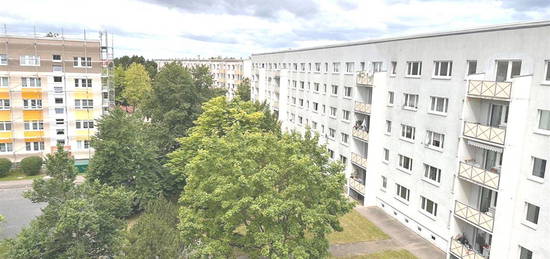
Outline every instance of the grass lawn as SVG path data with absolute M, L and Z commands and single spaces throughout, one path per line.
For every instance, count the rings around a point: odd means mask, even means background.
M 46 175 L 42 174 L 32 176 L 28 176 L 22 173 L 21 171 L 17 170 L 13 170 L 12 172 L 8 173 L 9 174 L 3 177 L 0 177 L 0 181 L 4 181 L 21 180 L 26 180 L 40 178 L 45 176 Z
M 357 211 L 354 210 L 340 218 L 340 223 L 343 228 L 343 232 L 335 232 L 331 233 L 328 237 L 330 244 L 341 244 L 361 242 L 380 240 L 388 239 L 391 238 L 366 218 L 361 216 Z
M 418 259 L 414 255 L 407 251 L 407 250 L 402 249 L 400 250 L 388 250 L 376 253 L 365 255 L 354 256 L 348 257 L 333 257 L 331 258 L 338 259 Z

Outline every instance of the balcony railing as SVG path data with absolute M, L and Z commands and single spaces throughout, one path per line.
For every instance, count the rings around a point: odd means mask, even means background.
M 356 179 L 352 178 L 349 178 L 348 180 L 348 184 L 351 188 L 360 193 L 364 195 L 365 185 L 361 182 Z
M 493 229 L 494 217 L 486 213 L 483 213 L 465 204 L 455 200 L 455 207 L 454 214 L 459 217 L 471 224 L 491 233 Z
M 452 238 L 451 241 L 450 252 L 460 259 L 487 259 L 488 257 L 483 256 L 479 254 L 474 250 L 470 248 L 469 248 L 454 238 Z
M 352 162 L 366 169 L 367 165 L 367 158 L 363 157 L 360 155 L 356 153 L 352 153 Z
M 505 100 L 509 100 L 511 96 L 512 83 L 510 82 L 482 81 L 484 80 L 468 80 L 468 95 L 475 97 L 484 98 Z
M 505 129 L 482 125 L 477 123 L 465 122 L 464 127 L 464 136 L 470 137 L 484 141 L 502 145 L 505 143 L 505 139 L 506 131 Z
M 368 73 L 365 71 L 359 71 L 358 73 L 357 71 L 356 82 L 359 85 L 369 86 L 373 86 L 373 75 Z
M 353 137 L 355 137 L 366 142 L 368 141 L 368 132 L 360 129 L 355 129 L 355 127 L 352 131 L 352 132 Z
M 490 189 L 498 190 L 499 187 L 500 175 L 499 173 L 486 170 L 475 165 L 463 162 L 460 162 L 459 169 L 459 177 L 463 178 L 476 183 L 485 187 L 492 188 Z
M 371 104 L 361 103 L 363 102 L 358 102 L 356 101 L 354 106 L 354 110 L 357 112 L 369 114 L 371 113 Z

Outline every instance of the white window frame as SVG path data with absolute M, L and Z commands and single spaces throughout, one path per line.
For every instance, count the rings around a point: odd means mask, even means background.
M 427 137 L 426 146 L 430 148 L 438 150 L 442 150 L 444 147 L 445 138 L 445 134 L 440 133 L 428 130 L 427 131 Z
M 40 56 L 28 55 L 22 55 L 24 56 L 20 56 L 20 66 L 40 66 Z
M 448 107 L 449 99 L 444 97 L 431 96 L 430 99 L 431 100 L 430 105 L 430 113 L 432 113 L 440 115 L 446 115 L 448 112 Z M 439 111 L 438 108 L 439 108 L 442 107 L 442 111 Z M 441 107 L 440 104 L 440 103 L 442 103 Z
M 401 124 L 401 139 L 407 140 L 413 142 L 414 142 L 416 133 L 416 128 L 412 126 L 404 124 Z
M 338 96 L 338 85 L 331 85 L 331 95 L 336 96 Z
M 339 73 L 340 71 L 340 63 L 338 62 L 333 62 L 333 73 Z
M 321 63 L 315 63 L 315 72 L 320 72 L 321 70 Z
M 344 144 L 348 144 L 349 142 L 349 135 L 345 133 L 341 133 L 341 142 Z
M 11 104 L 10 99 L 0 99 L 0 110 L 10 110 L 11 108 Z
M 538 157 L 532 156 L 531 161 L 532 159 L 531 166 L 531 170 L 530 177 L 534 177 L 538 179 L 542 180 L 545 178 L 546 174 L 548 161 L 545 159 L 540 158 Z M 542 176 L 538 175 L 535 174 L 536 167 L 535 166 L 537 163 L 539 160 L 541 165 L 540 168 L 542 171 L 538 173 L 542 173 Z
M 352 89 L 354 88 L 350 87 L 344 86 L 344 98 L 352 98 L 352 91 L 353 93 Z
M 10 143 L 0 143 L 0 153 L 6 153 L 13 152 L 13 143 L 9 142 Z
M 525 202 L 525 210 L 523 220 L 524 223 L 532 227 L 533 227 L 537 226 L 540 221 L 540 215 L 541 207 L 532 203 L 528 202 Z M 533 206 L 533 209 L 536 209 L 536 216 L 535 221 L 537 222 L 534 222 L 528 219 L 529 214 L 529 210 L 530 206 Z
M 414 110 L 414 111 L 418 110 L 418 106 L 419 96 L 418 94 L 411 94 L 405 93 L 404 96 L 404 101 L 403 108 L 409 110 Z
M 329 138 L 334 139 L 335 139 L 336 131 L 335 129 L 331 128 L 329 128 Z
M 550 134 L 550 114 L 550 110 L 546 110 L 540 109 L 538 111 L 538 116 L 537 131 L 541 132 L 545 134 Z M 541 125 L 543 117 L 547 117 L 546 116 L 548 117 L 548 123 L 549 125 L 545 125 L 543 126 L 548 126 L 548 128 L 541 128 L 542 124 Z
M 41 78 L 39 77 L 22 77 L 21 80 L 21 86 L 24 88 L 41 88 Z
M 23 99 L 23 102 L 24 110 L 38 110 L 42 109 L 42 99 Z
M 550 84 L 550 60 L 546 60 L 545 63 L 545 69 L 543 77 L 543 82 L 546 84 Z
M 0 87 L 9 87 L 9 77 L 5 76 L 6 77 L 0 77 Z
M 452 61 L 446 60 L 444 61 L 434 61 L 434 69 L 433 78 L 442 79 L 450 79 L 452 75 Z M 446 64 L 447 71 L 443 71 L 444 64 Z
M 90 149 L 91 147 L 90 145 L 91 141 L 89 140 L 77 140 L 77 149 L 84 150 Z
M 389 163 L 390 157 L 390 153 L 388 148 L 383 148 L 383 162 L 388 163 Z
M 393 91 L 388 91 L 388 104 L 386 105 L 391 106 L 393 106 L 395 101 L 395 95 Z
M 424 168 L 425 170 L 424 175 L 424 179 L 431 182 L 435 183 L 439 185 L 441 182 L 441 169 L 438 168 L 427 164 L 424 164 Z M 431 178 L 434 177 L 435 179 Z
M 337 114 L 337 109 L 338 108 L 334 107 L 331 106 L 329 110 L 329 116 L 335 118 L 336 118 Z
M 351 111 L 342 109 L 342 119 L 347 122 L 349 122 L 351 118 Z
M 387 187 L 387 177 L 385 176 L 381 176 L 381 190 L 386 191 Z
M 73 67 L 82 67 L 91 68 L 92 66 L 92 61 L 91 57 L 73 57 Z
M 392 122 L 390 120 L 386 120 L 385 127 L 386 125 L 386 129 L 385 133 L 386 135 L 390 135 L 392 130 Z
M 407 203 L 410 201 L 410 189 L 407 188 L 401 185 L 396 183 L 396 198 L 403 201 Z M 406 197 L 403 197 L 404 196 Z
M 0 65 L 8 65 L 8 58 L 7 54 L 0 54 Z
M 372 71 L 373 73 L 382 72 L 383 62 L 378 61 L 376 62 L 372 62 Z
M 77 120 L 75 123 L 75 128 L 78 129 L 93 129 L 95 125 L 93 120 Z
M 434 217 L 438 216 L 437 215 L 438 204 L 431 200 L 423 196 L 421 196 L 421 208 L 423 212 L 425 212 Z M 431 209 L 431 213 L 430 211 Z M 432 206 L 429 206 L 430 205 Z
M 407 156 L 399 154 L 398 156 L 399 158 L 398 169 L 402 170 L 406 172 L 412 172 L 413 168 L 413 159 Z M 405 166 L 409 165 L 408 166 L 408 167 Z
M 391 67 L 390 76 L 396 76 L 397 66 L 397 62 L 395 61 L 391 61 Z
M 0 121 L 0 131 L 3 132 L 11 131 L 13 128 L 12 122 L 10 121 Z
M 42 141 L 36 141 L 32 142 L 25 142 L 25 150 L 28 151 L 43 151 L 44 149 L 44 142 Z
M 314 83 L 314 92 L 319 92 L 320 90 L 320 83 Z
M 347 62 L 345 63 L 346 67 L 346 71 L 344 72 L 349 73 L 354 73 L 354 62 Z
M 30 121 L 24 121 L 24 131 L 39 131 L 44 129 L 44 122 L 41 120 L 32 120 Z
M 410 77 L 417 78 L 421 77 L 422 73 L 422 62 L 420 61 L 407 61 L 406 76 L 406 77 Z M 415 66 L 416 64 L 416 68 L 415 70 Z
M 93 109 L 93 99 L 75 99 L 75 109 Z

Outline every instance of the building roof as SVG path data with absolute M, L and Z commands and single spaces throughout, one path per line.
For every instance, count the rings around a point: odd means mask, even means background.
M 153 59 L 153 61 L 177 61 L 196 62 L 242 62 L 243 60 L 244 59 L 226 58 L 217 59 L 219 58 L 200 59 L 186 58 L 169 58 L 167 59 Z
M 548 26 L 550 26 L 550 19 L 545 21 L 527 22 L 505 24 L 503 25 L 489 26 L 460 30 L 441 32 L 427 33 L 404 36 L 383 38 L 342 43 L 302 48 L 259 53 L 252 54 L 252 56 L 256 56 L 273 54 L 305 51 L 312 50 L 335 48 L 353 46 L 381 43 L 396 41 L 400 41 L 416 39 L 450 36 L 454 35 L 469 34 L 487 32 L 509 30 L 524 29 Z

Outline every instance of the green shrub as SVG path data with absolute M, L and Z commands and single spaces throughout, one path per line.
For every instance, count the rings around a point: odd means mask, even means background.
M 42 162 L 43 162 L 42 158 L 37 156 L 31 156 L 33 157 L 28 157 L 21 160 L 20 165 L 21 170 L 27 175 L 36 175 L 40 173 L 40 170 L 42 166 Z
M 12 164 L 10 160 L 5 158 L 0 158 L 0 177 L 6 176 L 9 172 L 11 168 Z

